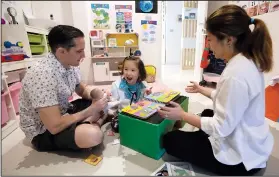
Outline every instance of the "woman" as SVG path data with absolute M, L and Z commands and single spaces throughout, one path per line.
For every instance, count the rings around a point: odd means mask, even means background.
M 167 153 L 181 159 L 206 169 L 216 174 L 223 175 L 251 175 L 266 167 L 266 163 L 271 153 L 274 141 L 268 125 L 265 121 L 264 80 L 263 72 L 267 72 L 271 70 L 272 66 L 272 42 L 266 26 L 262 20 L 250 18 L 243 9 L 235 5 L 227 5 L 222 7 L 209 16 L 206 22 L 207 35 L 210 47 L 216 57 L 225 59 L 227 65 L 223 72 L 215 90 L 202 87 L 194 82 L 192 86 L 187 86 L 186 91 L 192 93 L 200 93 L 213 99 L 213 109 L 212 113 L 207 110 L 200 117 L 183 111 L 180 105 L 172 102 L 172 107 L 164 107 L 158 112 L 167 119 L 182 120 L 202 130 L 195 132 L 185 132 L 177 130 L 169 133 L 164 136 L 163 143 Z M 255 27 L 251 32 L 250 27 L 251 25 Z

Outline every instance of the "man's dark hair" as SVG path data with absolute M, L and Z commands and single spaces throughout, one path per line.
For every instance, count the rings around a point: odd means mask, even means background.
M 74 39 L 80 37 L 84 37 L 84 33 L 80 30 L 72 26 L 64 25 L 60 25 L 53 27 L 50 31 L 48 35 L 48 41 L 52 52 L 55 53 L 57 49 L 57 48 L 61 47 L 66 49 L 69 50 L 70 48 L 75 46 L 75 44 Z

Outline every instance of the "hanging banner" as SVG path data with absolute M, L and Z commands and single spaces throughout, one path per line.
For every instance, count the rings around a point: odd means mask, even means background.
M 116 28 L 117 32 L 123 32 L 127 31 L 131 32 L 132 28 L 132 5 L 115 5 L 116 15 Z
M 157 21 L 141 20 L 142 32 L 142 42 L 147 43 L 154 43 L 156 40 L 156 29 Z
M 93 28 L 96 29 L 109 29 L 110 27 L 109 7 L 109 4 L 91 4 L 91 9 L 93 16 Z

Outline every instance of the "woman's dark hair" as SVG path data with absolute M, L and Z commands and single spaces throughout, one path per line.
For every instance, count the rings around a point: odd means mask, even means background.
M 265 24 L 262 20 L 258 19 L 250 18 L 247 13 L 244 9 L 236 5 L 225 5 L 217 10 L 209 16 L 206 22 L 206 30 L 216 36 L 218 40 L 222 40 L 228 36 L 234 36 L 237 40 L 235 44 L 235 47 L 237 51 L 242 53 L 243 55 L 254 62 L 262 72 L 268 72 L 272 69 L 273 61 L 272 41 L 268 30 Z M 250 25 L 254 23 L 254 28 L 251 32 Z
M 68 50 L 73 47 L 75 47 L 75 43 L 74 39 L 80 37 L 84 37 L 84 33 L 80 30 L 72 26 L 64 25 L 57 25 L 51 29 L 48 35 L 48 41 L 52 52 L 55 53 L 57 48 L 62 47 Z
M 142 60 L 138 57 L 133 56 L 129 56 L 125 58 L 122 63 L 121 74 L 122 76 L 124 73 L 124 66 L 126 61 L 132 61 L 136 62 L 137 66 L 139 70 L 139 81 L 143 81 L 145 80 L 147 75 L 146 73 L 145 66 Z

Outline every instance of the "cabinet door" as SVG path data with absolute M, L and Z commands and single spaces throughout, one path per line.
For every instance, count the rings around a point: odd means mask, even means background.
M 94 79 L 95 82 L 99 82 L 108 81 L 110 80 L 109 67 L 109 63 L 107 62 L 95 62 L 97 63 L 93 63 L 93 67 Z

